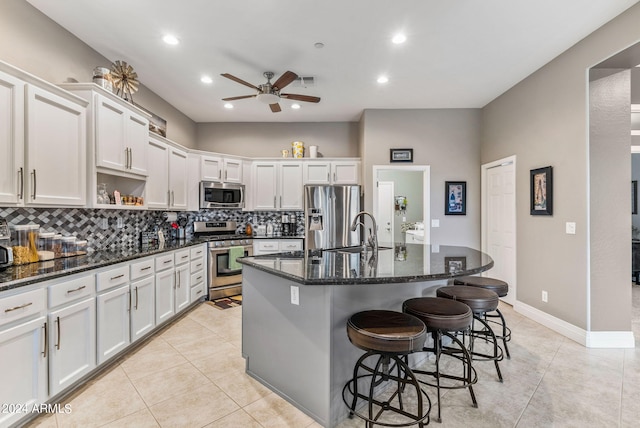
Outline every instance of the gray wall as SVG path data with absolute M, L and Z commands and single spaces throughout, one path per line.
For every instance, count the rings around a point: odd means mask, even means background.
M 107 59 L 23 0 L 0 0 L 0 59 L 47 81 L 54 83 L 62 83 L 71 78 L 81 82 L 90 82 L 92 78 L 92 70 L 97 66 L 109 66 L 111 62 L 121 58 Z M 167 137 L 187 147 L 194 148 L 196 131 L 194 122 L 141 84 L 139 91 L 134 96 L 134 101 L 167 120 Z M 139 76 L 142 83 L 144 83 L 144 76 Z M 135 68 L 135 63 L 131 64 Z
M 288 149 L 291 157 L 291 142 L 296 141 L 303 141 L 305 145 L 305 157 L 308 157 L 308 146 L 317 145 L 319 153 L 326 157 L 358 157 L 358 123 L 354 122 L 264 123 L 217 123 L 197 123 L 197 133 L 198 149 L 207 151 L 253 157 L 280 157 L 282 149 Z
M 630 307 L 630 301 L 619 300 L 614 304 L 609 301 L 588 300 L 590 255 L 588 230 L 605 228 L 627 238 L 611 244 L 605 255 L 610 270 L 629 271 L 629 216 L 623 221 L 594 220 L 589 224 L 589 199 L 597 195 L 589 195 L 588 81 L 587 70 L 604 59 L 640 40 L 640 5 L 636 5 L 589 36 L 483 108 L 482 125 L 481 162 L 485 163 L 513 155 L 517 155 L 516 188 L 518 257 L 517 264 L 517 299 L 525 303 L 582 328 L 595 331 L 630 330 L 630 319 L 620 307 Z M 550 217 L 529 216 L 529 170 L 547 165 L 554 166 L 554 215 Z M 614 211 L 626 211 L 628 195 L 622 201 L 620 193 L 611 188 L 612 192 L 598 192 L 596 202 Z M 616 175 L 615 169 L 629 168 L 630 158 L 627 150 L 627 156 L 614 163 L 609 159 L 591 159 L 591 166 L 602 165 L 594 179 L 609 173 Z M 611 281 L 591 283 L 591 291 L 595 296 L 601 290 L 608 289 L 618 293 L 629 288 L 629 274 L 622 283 Z M 577 222 L 577 235 L 566 235 L 564 231 L 566 221 Z M 549 303 L 541 302 L 541 290 L 549 291 Z M 605 320 L 599 316 L 588 319 L 588 309 L 593 314 L 610 314 Z M 628 189 L 628 180 L 621 180 L 615 184 L 622 189 Z
M 480 125 L 481 113 L 479 109 L 449 109 L 411 110 L 366 110 L 363 114 L 361 152 L 366 210 L 372 210 L 372 165 L 389 165 L 389 148 L 413 148 L 414 165 L 431 165 L 430 188 L 431 218 L 440 220 L 440 228 L 431 228 L 431 243 L 467 246 L 473 248 L 480 248 Z M 445 181 L 467 181 L 467 216 L 444 216 L 444 185 Z

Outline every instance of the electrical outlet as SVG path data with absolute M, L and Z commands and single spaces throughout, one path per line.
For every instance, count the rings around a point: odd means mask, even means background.
M 109 226 L 108 222 L 108 218 L 103 218 L 101 223 L 101 227 L 103 230 L 107 230 Z
M 291 286 L 290 288 L 291 300 L 291 304 L 295 305 L 299 305 L 299 287 L 297 286 Z
M 123 218 L 122 217 L 118 217 L 117 220 L 117 228 L 123 228 L 124 226 Z
M 431 222 L 431 226 L 434 228 L 440 227 L 440 224 L 439 219 L 432 219 Z
M 566 222 L 565 230 L 566 234 L 576 234 L 576 223 L 574 222 Z
M 548 302 L 548 292 L 543 290 L 542 293 L 542 297 L 541 297 L 543 302 Z

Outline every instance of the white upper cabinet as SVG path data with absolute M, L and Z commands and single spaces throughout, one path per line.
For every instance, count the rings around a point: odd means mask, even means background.
M 24 82 L 15 77 L 0 71 L 0 121 L 3 125 L 0 128 L 0 168 L 0 203 L 13 205 L 21 203 L 24 198 L 24 172 L 23 157 L 24 133 Z
M 169 184 L 170 198 L 169 209 L 178 210 L 186 210 L 187 206 L 187 175 L 188 177 L 187 170 L 188 161 L 186 152 L 170 147 L 169 152 Z
M 302 162 L 254 162 L 252 180 L 251 184 L 253 196 L 252 200 L 253 204 L 252 209 L 259 210 L 303 210 L 303 166 Z
M 347 161 L 330 161 L 306 161 L 304 164 L 304 184 L 315 184 L 319 185 L 336 184 L 359 184 L 359 173 L 360 161 L 353 160 Z
M 26 201 L 29 205 L 64 205 L 85 206 L 86 200 L 86 111 L 85 106 L 32 85 L 28 83 L 26 97 L 27 108 L 25 148 L 26 156 L 26 165 L 24 174 Z
M 304 209 L 303 198 L 303 167 L 301 162 L 283 162 L 278 165 L 279 179 L 278 193 L 279 199 L 278 208 L 282 210 L 300 210 Z
M 277 207 L 277 164 L 274 162 L 254 162 L 252 167 L 253 171 L 252 177 L 253 197 L 253 209 L 258 210 L 275 210 Z
M 242 160 L 217 156 L 213 156 L 203 155 L 201 158 L 201 180 L 204 181 L 242 183 L 243 179 L 243 165 Z
M 187 153 L 164 142 L 158 137 L 149 137 L 148 148 L 149 167 L 146 188 L 146 203 L 148 208 L 179 210 L 187 210 L 187 190 L 188 168 Z

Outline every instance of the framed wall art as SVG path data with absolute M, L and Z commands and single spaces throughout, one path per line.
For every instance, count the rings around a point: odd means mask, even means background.
M 530 215 L 553 215 L 553 171 L 551 166 L 530 170 Z
M 413 149 L 390 149 L 390 162 L 413 162 Z
M 466 215 L 466 181 L 445 181 L 445 215 Z

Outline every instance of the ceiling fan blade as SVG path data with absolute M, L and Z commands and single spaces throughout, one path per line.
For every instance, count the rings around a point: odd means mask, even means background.
M 280 107 L 279 103 L 272 103 L 274 104 L 269 104 L 270 107 L 272 112 L 275 113 L 279 112 L 281 111 L 281 107 Z
M 321 98 L 312 96 L 296 94 L 281 94 L 280 93 L 281 97 L 293 100 L 308 102 L 317 103 L 321 100 Z
M 230 101 L 249 98 L 254 98 L 257 96 L 255 95 L 246 95 L 244 96 L 240 96 L 225 98 L 221 99 L 224 101 Z
M 220 75 L 236 82 L 254 89 L 258 91 L 259 91 L 259 88 L 247 82 L 232 75 L 227 73 L 224 73 Z
M 298 78 L 298 75 L 290 71 L 287 71 L 280 76 L 272 86 L 275 90 L 281 90 L 292 82 Z

